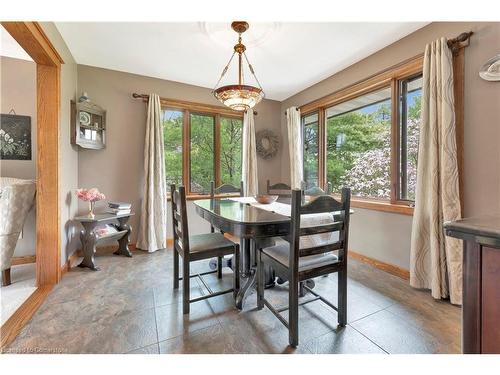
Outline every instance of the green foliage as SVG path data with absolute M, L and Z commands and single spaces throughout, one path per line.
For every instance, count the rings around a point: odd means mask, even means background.
M 210 189 L 210 184 L 214 179 L 214 117 L 208 115 L 190 114 L 190 160 L 191 191 L 201 193 L 208 193 Z M 221 148 L 220 152 L 221 184 L 227 183 L 238 187 L 241 179 L 241 155 L 242 133 L 242 123 L 241 119 L 221 118 L 220 123 L 220 138 Z M 182 166 L 183 112 L 168 110 L 164 112 L 163 124 L 164 128 L 164 144 L 166 175 L 167 184 L 182 184 L 183 170 Z
M 178 111 L 165 111 L 164 114 L 163 124 L 164 128 L 164 142 L 165 166 L 167 185 L 174 184 L 178 185 L 182 184 L 182 135 L 183 121 L 182 112 Z
M 214 178 L 214 119 L 212 116 L 192 114 L 190 116 L 191 149 L 190 151 L 191 163 L 190 167 L 191 185 L 191 191 L 202 193 L 206 193 L 210 191 L 210 183 Z
M 242 135 L 243 125 L 241 119 L 221 118 L 220 132 L 221 146 L 221 159 L 220 163 L 221 169 L 221 184 L 230 184 L 236 187 L 240 186 L 241 177 L 242 155 Z
M 356 161 L 360 154 L 368 151 L 382 148 L 389 145 L 390 139 L 390 103 L 384 102 L 378 106 L 375 112 L 369 113 L 364 113 L 360 111 L 351 112 L 327 119 L 327 180 L 332 183 L 333 191 L 338 193 L 343 186 L 347 186 L 346 179 L 347 172 L 352 169 Z

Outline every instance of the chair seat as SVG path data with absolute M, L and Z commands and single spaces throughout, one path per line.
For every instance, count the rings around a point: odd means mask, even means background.
M 320 267 L 332 264 L 337 262 L 338 258 L 335 254 L 331 253 L 325 253 L 321 254 L 301 257 L 299 259 L 299 272 L 300 272 Z M 286 267 L 290 266 L 289 265 L 289 258 L 290 250 L 288 242 L 282 242 L 274 246 L 262 249 L 263 253 L 272 258 L 276 261 L 282 264 Z
M 223 234 L 219 233 L 208 233 L 204 234 L 193 235 L 189 236 L 189 240 L 190 254 L 194 257 L 202 259 L 204 258 L 204 253 L 207 253 L 207 257 L 213 256 L 213 254 L 221 254 L 225 255 L 234 253 L 235 249 L 235 243 L 225 238 Z

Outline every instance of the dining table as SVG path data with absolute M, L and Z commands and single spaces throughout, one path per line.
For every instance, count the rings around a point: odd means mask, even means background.
M 220 198 L 203 199 L 194 201 L 195 209 L 198 215 L 209 222 L 213 227 L 218 228 L 221 232 L 229 234 L 240 239 L 241 263 L 240 275 L 244 280 L 235 300 L 236 307 L 241 310 L 247 297 L 254 291 L 256 283 L 257 256 L 257 249 L 274 245 L 275 239 L 286 240 L 289 233 L 291 220 L 290 215 L 291 209 L 290 204 L 290 198 L 282 198 L 273 205 L 258 204 L 252 197 Z M 274 271 L 269 268 L 265 270 L 266 287 L 274 286 Z M 340 211 L 329 215 L 330 219 L 336 221 L 339 217 Z M 317 220 L 310 223 L 310 225 L 320 224 Z

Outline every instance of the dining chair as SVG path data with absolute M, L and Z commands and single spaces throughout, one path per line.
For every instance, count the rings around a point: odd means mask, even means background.
M 174 289 L 179 289 L 179 280 L 182 280 L 183 286 L 183 314 L 189 313 L 191 303 L 232 292 L 235 297 L 239 287 L 239 259 L 240 255 L 239 244 L 234 243 L 226 238 L 222 233 L 210 233 L 194 235 L 189 235 L 186 201 L 185 187 L 180 185 L 177 191 L 175 185 L 171 185 L 172 220 L 173 230 L 174 273 Z M 230 254 L 234 255 L 235 263 L 233 274 L 233 288 L 215 292 L 212 291 L 203 278 L 204 275 L 215 273 L 217 270 L 209 271 L 190 275 L 190 263 L 196 261 L 208 259 L 215 257 L 222 257 Z M 190 297 L 190 278 L 197 277 L 208 292 L 208 294 L 192 299 Z M 182 277 L 179 277 L 179 257 L 183 257 L 182 268 Z
M 211 181 L 210 191 L 210 195 L 211 199 L 214 199 L 215 195 L 220 194 L 224 194 L 239 193 L 239 197 L 243 197 L 243 191 L 244 193 L 243 185 L 243 181 L 240 181 L 240 187 L 238 188 L 230 184 L 224 184 L 216 188 L 214 181 Z M 217 257 L 217 275 L 219 279 L 222 278 L 223 257 Z M 215 228 L 211 224 L 211 232 L 213 233 L 215 232 Z M 219 231 L 222 233 L 224 231 Z
M 302 194 L 301 190 L 292 190 L 291 222 L 290 233 L 286 241 L 271 247 L 259 249 L 258 254 L 257 283 L 257 294 L 258 310 L 267 306 L 270 310 L 289 330 L 289 342 L 292 347 L 296 347 L 299 342 L 299 333 L 298 326 L 299 322 L 298 311 L 299 306 L 314 301 L 319 300 L 338 312 L 338 326 L 345 327 L 347 320 L 347 265 L 350 207 L 350 189 L 342 188 L 341 203 L 331 196 L 323 195 L 304 205 L 301 202 Z M 315 297 L 299 303 L 299 293 L 300 283 L 306 280 L 337 272 L 338 274 L 338 307 L 305 285 L 303 287 Z M 264 292 L 264 275 L 263 270 L 266 265 L 271 266 L 276 273 L 289 281 L 289 306 L 276 308 L 265 299 Z M 301 228 L 301 215 L 307 214 L 332 213 L 338 211 L 333 222 L 312 227 Z M 314 247 L 300 248 L 300 237 L 338 232 L 338 240 L 319 243 Z M 289 309 L 289 316 L 288 321 L 280 314 Z
M 278 195 L 281 197 L 291 197 L 291 187 L 288 185 L 284 183 L 279 182 L 275 184 L 271 185 L 269 180 L 267 180 L 267 188 L 266 190 L 268 195 Z

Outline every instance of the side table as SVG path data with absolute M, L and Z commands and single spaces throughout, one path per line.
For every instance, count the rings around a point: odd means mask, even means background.
M 98 243 L 107 240 L 117 240 L 119 244 L 118 250 L 113 253 L 117 255 L 123 255 L 132 258 L 132 254 L 128 246 L 130 241 L 131 227 L 127 222 L 134 213 L 117 215 L 106 213 L 96 214 L 93 219 L 87 216 L 78 216 L 73 219 L 82 224 L 83 228 L 80 233 L 84 258 L 78 267 L 87 267 L 95 271 L 100 270 L 95 264 L 94 257 Z M 113 222 L 119 222 L 115 226 L 117 230 L 115 233 L 100 235 L 96 233 L 96 228 L 102 224 L 112 223 Z

